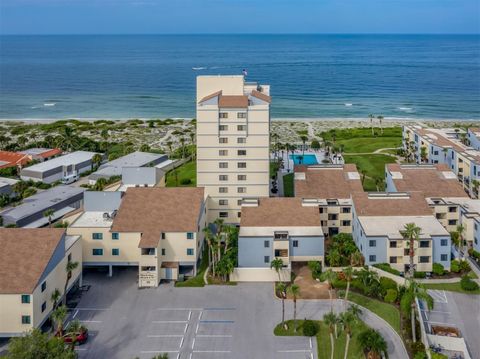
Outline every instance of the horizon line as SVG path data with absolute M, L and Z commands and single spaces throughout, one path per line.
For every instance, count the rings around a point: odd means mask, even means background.
M 208 35 L 213 36 L 252 35 L 272 35 L 276 36 L 295 35 L 356 35 L 360 36 L 369 35 L 376 35 L 380 36 L 387 35 L 393 35 L 402 36 L 409 35 L 413 36 L 417 35 L 428 36 L 443 36 L 447 35 L 452 36 L 480 36 L 480 33 L 461 33 L 421 32 L 415 33 L 387 32 L 383 33 L 359 32 L 355 33 L 341 32 L 315 32 L 281 33 L 254 32 L 248 33 L 233 32 L 227 33 L 210 32 L 200 33 L 164 33 L 158 32 L 160 33 L 42 33 L 38 34 L 32 33 L 0 33 L 0 36 L 89 36 L 143 36 L 147 35 L 152 36 L 203 36 Z

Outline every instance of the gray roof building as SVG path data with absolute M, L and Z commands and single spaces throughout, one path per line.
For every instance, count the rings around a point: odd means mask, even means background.
M 21 204 L 14 207 L 9 207 L 0 212 L 0 217 L 2 217 L 4 226 L 14 223 L 17 227 L 36 228 L 41 227 L 48 224 L 48 218 L 44 217 L 43 213 L 48 209 L 53 209 L 54 213 L 51 220 L 55 220 L 72 211 L 81 207 L 85 189 L 71 186 L 60 185 L 41 192 L 25 199 Z
M 86 151 L 76 151 L 35 165 L 22 169 L 20 175 L 22 179 L 27 180 L 31 179 L 35 181 L 42 181 L 48 183 L 52 183 L 63 178 L 64 176 L 72 174 L 78 174 L 90 170 L 92 165 L 92 157 L 97 153 Z
M 140 167 L 155 166 L 162 162 L 166 161 L 169 157 L 167 155 L 136 151 L 127 155 L 108 162 L 101 165 L 97 171 L 93 173 L 89 176 L 89 181 L 94 182 L 100 178 L 104 178 L 107 179 L 113 176 L 122 176 L 122 168 L 127 167 Z
M 11 195 L 13 192 L 13 185 L 18 182 L 18 180 L 4 177 L 0 177 L 0 194 L 2 194 Z

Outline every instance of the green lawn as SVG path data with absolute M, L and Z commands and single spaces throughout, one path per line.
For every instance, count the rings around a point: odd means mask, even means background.
M 374 127 L 374 136 L 372 136 L 372 130 L 369 126 L 364 128 L 354 128 L 338 129 L 326 131 L 319 134 L 319 136 L 328 140 L 332 141 L 334 132 L 336 140 L 342 140 L 356 138 L 362 138 L 391 137 L 402 138 L 402 127 L 387 127 L 383 129 L 383 135 L 382 130 L 378 127 Z
M 424 284 L 425 288 L 430 289 L 442 290 L 449 291 L 457 292 L 467 294 L 480 294 L 480 289 L 475 291 L 466 291 L 461 288 L 460 283 L 461 282 L 456 282 L 458 283 L 444 283 L 428 284 Z
M 206 270 L 208 266 L 208 247 L 205 243 L 202 255 L 202 259 L 196 275 L 195 277 L 190 278 L 183 282 L 175 282 L 175 287 L 204 287 L 205 283 L 203 278 Z
M 402 139 L 400 135 L 400 137 L 375 137 L 355 138 L 339 140 L 335 142 L 335 146 L 344 145 L 344 154 L 353 153 L 371 153 L 379 149 L 386 148 L 400 147 L 402 143 Z
M 316 336 L 317 340 L 317 350 L 319 359 L 330 359 L 331 352 L 331 348 L 329 330 L 328 326 L 321 321 L 315 321 L 319 326 L 319 331 Z M 365 357 L 362 349 L 356 338 L 357 338 L 359 333 L 368 328 L 360 319 L 357 323 L 352 326 L 352 332 L 353 334 L 349 345 L 349 349 L 347 359 L 364 359 Z M 274 334 L 278 336 L 303 336 L 303 320 L 298 320 L 297 322 L 298 326 L 297 333 L 293 333 L 293 320 L 287 321 L 288 326 L 288 330 L 286 330 L 279 324 L 274 330 Z M 339 335 L 334 344 L 334 359 L 344 359 L 346 337 L 345 333 L 341 331 L 339 325 Z
M 368 309 L 382 318 L 392 326 L 397 332 L 401 337 L 400 322 L 400 313 L 398 309 L 393 305 L 370 298 L 364 296 L 360 294 L 353 292 L 349 292 L 348 300 L 355 303 Z
M 288 174 L 283 176 L 283 183 L 284 197 L 294 197 L 294 173 L 290 173 Z
M 395 163 L 395 157 L 391 156 L 378 154 L 360 155 L 350 155 L 344 154 L 345 163 L 352 163 L 356 164 L 359 171 L 365 171 L 367 177 L 371 177 L 365 179 L 364 185 L 364 189 L 368 191 L 376 191 L 375 183 L 373 179 L 377 177 L 383 179 L 385 171 L 385 165 L 389 163 Z
M 184 186 L 185 187 L 196 187 L 196 161 L 191 161 L 185 163 L 176 169 L 172 170 L 167 173 L 166 183 L 166 187 L 176 187 L 175 171 L 177 171 L 178 181 L 178 186 L 180 187 Z M 189 184 L 182 184 L 182 180 L 185 181 L 190 180 Z

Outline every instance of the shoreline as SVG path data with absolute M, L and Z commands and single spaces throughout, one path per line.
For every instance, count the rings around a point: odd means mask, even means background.
M 140 120 L 144 121 L 155 120 L 164 120 L 167 118 L 148 118 L 136 117 L 114 118 L 73 118 L 54 119 L 50 118 L 23 118 L 19 119 L 11 118 L 0 118 L 0 123 L 16 123 L 37 124 L 53 123 L 59 121 L 68 121 L 70 120 L 92 122 L 97 121 L 114 121 L 125 122 L 131 120 Z M 473 123 L 480 122 L 480 119 L 454 119 L 417 118 L 401 117 L 386 117 L 381 121 L 385 125 L 391 125 L 395 123 L 436 123 L 440 124 L 455 123 Z M 272 122 L 341 122 L 362 123 L 360 124 L 370 123 L 369 117 L 326 117 L 304 118 L 295 117 L 289 118 L 279 118 L 271 118 Z M 168 119 L 186 121 L 190 121 L 194 118 L 180 117 L 170 117 Z M 374 118 L 373 121 L 374 125 L 379 123 L 378 119 Z

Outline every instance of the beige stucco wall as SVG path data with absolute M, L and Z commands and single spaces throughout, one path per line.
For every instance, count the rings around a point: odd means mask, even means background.
M 65 269 L 69 254 L 71 254 L 71 260 L 80 264 L 72 273 L 72 277 L 69 283 L 69 288 L 75 283 L 81 274 L 82 270 L 82 257 L 81 242 L 79 238 L 68 250 L 64 257 L 42 282 L 38 284 L 32 293 L 27 293 L 0 295 L 0 333 L 20 334 L 31 329 L 39 326 L 51 312 L 53 305 L 50 299 L 52 292 L 57 288 L 63 296 L 67 273 Z M 30 304 L 21 304 L 21 294 L 31 294 L 30 300 Z M 22 324 L 21 319 L 22 315 L 31 315 L 31 324 Z M 46 281 L 46 288 L 44 292 L 41 291 L 41 284 Z M 42 313 L 41 307 L 44 302 L 46 303 L 46 309 Z
M 139 263 L 140 251 L 138 247 L 140 237 L 140 233 L 129 233 L 127 232 L 119 233 L 119 240 L 113 240 L 110 228 L 104 228 L 69 227 L 67 229 L 67 233 L 73 235 L 79 235 L 82 237 L 83 249 L 83 260 L 85 263 L 112 262 Z M 92 233 L 103 233 L 103 240 L 92 240 Z M 103 255 L 99 256 L 95 256 L 91 253 L 94 248 L 103 249 Z M 112 256 L 112 248 L 117 248 L 121 251 L 118 256 Z
M 219 217 L 220 212 L 226 212 L 229 216 L 223 217 L 226 223 L 239 223 L 240 206 L 237 201 L 246 197 L 262 197 L 269 196 L 269 158 L 270 124 L 269 105 L 256 105 L 245 108 L 231 109 L 233 108 L 219 109 L 217 105 L 203 105 L 197 105 L 197 185 L 205 188 L 206 193 L 210 196 L 208 219 L 209 223 Z M 202 98 L 217 91 L 222 90 L 224 95 L 243 95 L 245 91 L 242 76 L 199 77 L 197 81 L 197 101 Z M 219 111 L 228 113 L 228 118 L 219 118 Z M 219 187 L 228 187 L 228 193 L 219 193 Z M 227 199 L 229 204 L 220 206 L 219 199 Z M 220 182 L 219 175 L 228 175 L 228 180 Z M 220 168 L 219 162 L 228 162 L 228 168 Z M 246 162 L 246 168 L 238 168 L 237 162 Z M 247 176 L 246 180 L 238 180 L 238 174 L 243 174 Z M 219 156 L 219 150 L 225 150 L 229 153 L 224 156 Z M 246 118 L 238 118 L 237 113 L 247 113 Z M 247 150 L 246 155 L 238 155 L 238 150 Z M 241 193 L 237 192 L 239 187 L 246 187 L 246 191 Z M 246 138 L 246 143 L 238 143 L 238 138 Z M 238 125 L 246 126 L 245 130 L 238 130 Z M 228 143 L 221 143 L 220 138 L 228 139 Z M 219 130 L 219 126 L 225 126 L 225 129 Z

